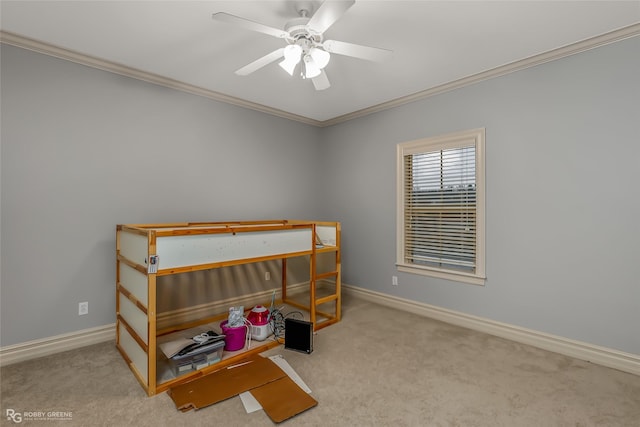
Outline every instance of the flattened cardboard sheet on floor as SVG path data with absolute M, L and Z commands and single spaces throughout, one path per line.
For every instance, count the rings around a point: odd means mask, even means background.
M 251 393 L 261 405 L 269 417 L 276 423 L 281 422 L 317 405 L 317 401 L 302 389 L 289 377 L 286 376 L 277 380 L 251 390 Z
M 297 385 L 270 359 L 259 356 L 254 356 L 241 364 L 221 369 L 212 373 L 172 388 L 167 391 L 178 409 L 184 412 L 193 409 L 199 409 L 222 401 L 235 396 L 245 391 L 250 391 L 262 406 L 265 412 L 276 424 L 317 405 L 317 401 L 309 395 Z

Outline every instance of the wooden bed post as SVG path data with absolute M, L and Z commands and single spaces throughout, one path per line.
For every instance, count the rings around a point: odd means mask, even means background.
M 116 346 L 118 346 L 120 342 L 120 336 L 119 332 L 120 328 L 119 326 L 120 320 L 119 322 L 120 307 L 118 286 L 120 282 L 120 262 L 119 258 L 121 245 L 120 240 L 120 236 L 121 226 L 117 224 L 116 231 L 116 281 L 115 285 L 116 313 Z
M 336 273 L 335 280 L 335 294 L 337 295 L 336 304 L 336 310 L 335 314 L 336 318 L 336 322 L 341 320 L 341 224 L 338 222 L 336 225 L 336 240 L 335 244 L 336 248 L 335 255 L 335 269 Z
M 317 271 L 316 260 L 317 253 L 316 246 L 318 238 L 316 232 L 316 225 L 315 222 L 312 226 L 312 240 L 311 244 L 312 248 L 312 252 L 310 256 L 310 304 L 309 308 L 310 316 L 310 320 L 315 331 L 316 319 L 316 275 Z
M 157 309 L 156 305 L 157 293 L 157 268 L 151 273 L 149 267 L 151 261 L 151 257 L 156 255 L 156 232 L 152 229 L 149 234 L 148 251 L 147 263 L 148 263 L 147 277 L 148 281 L 148 336 L 147 340 L 148 344 L 148 395 L 155 395 L 157 386 L 156 361 L 156 327 Z
M 287 300 L 287 258 L 282 258 L 281 263 L 282 269 L 282 273 L 281 271 L 282 277 L 281 281 L 282 285 L 281 294 L 281 299 L 283 302 Z

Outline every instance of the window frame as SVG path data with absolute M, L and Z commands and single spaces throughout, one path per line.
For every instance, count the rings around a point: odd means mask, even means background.
M 399 271 L 478 285 L 484 285 L 486 280 L 485 269 L 485 128 L 462 131 L 397 144 L 397 228 L 396 233 L 397 243 L 396 266 Z M 458 271 L 453 269 L 443 268 L 413 264 L 405 260 L 405 201 L 406 197 L 405 184 L 405 157 L 409 155 L 434 152 L 447 149 L 469 147 L 472 143 L 475 148 L 475 163 L 476 211 L 475 272 Z

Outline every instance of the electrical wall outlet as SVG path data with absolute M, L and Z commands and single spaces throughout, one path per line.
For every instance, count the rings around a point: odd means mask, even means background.
M 265 280 L 268 281 L 271 279 L 271 276 L 269 271 L 266 271 L 265 274 Z
M 392 285 L 394 286 L 398 286 L 398 277 L 396 276 L 392 276 Z
M 88 302 L 80 302 L 78 308 L 78 315 L 84 315 L 88 314 Z

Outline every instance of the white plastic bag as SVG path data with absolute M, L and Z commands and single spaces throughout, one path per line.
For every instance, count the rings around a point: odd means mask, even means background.
M 245 322 L 244 321 L 244 306 L 240 306 L 236 307 L 229 307 L 229 313 L 227 327 L 237 327 L 244 326 Z

